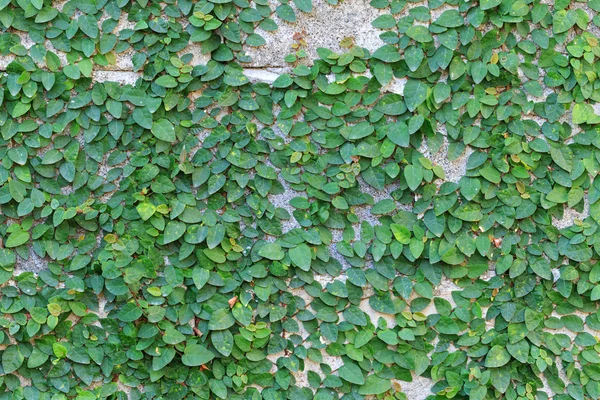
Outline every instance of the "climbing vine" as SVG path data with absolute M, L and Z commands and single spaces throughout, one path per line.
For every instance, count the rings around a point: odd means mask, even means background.
M 600 399 L 600 284 L 600 180 L 596 180 L 600 167 L 600 61 L 600 1 L 480 0 L 370 1 L 381 14 L 372 23 L 384 45 L 371 52 L 345 37 L 339 53 L 319 47 L 315 61 L 308 56 L 305 32 L 295 33 L 293 46 L 280 58 L 288 66 L 272 82 L 248 77 L 249 48 L 267 46 L 267 38 L 283 24 L 291 26 L 306 13 L 320 12 L 310 1 L 150 0 L 0 0 L 0 303 L 0 399 L 363 399 L 408 399 L 403 388 L 416 379 L 431 381 L 429 399 Z M 123 59 L 136 84 L 100 79 L 101 71 L 118 70 Z M 23 266 L 43 259 L 47 266 L 33 273 Z M 450 177 L 448 164 L 464 167 Z

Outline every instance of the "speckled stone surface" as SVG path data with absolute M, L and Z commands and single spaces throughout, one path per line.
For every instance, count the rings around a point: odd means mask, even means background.
M 306 44 L 304 48 L 308 54 L 307 62 L 317 57 L 317 48 L 321 47 L 337 52 L 341 52 L 340 42 L 347 37 L 354 38 L 354 43 L 371 51 L 375 50 L 384 44 L 378 36 L 384 32 L 373 27 L 370 22 L 384 13 L 371 6 L 367 0 L 350 0 L 342 1 L 334 6 L 323 0 L 314 0 L 312 13 L 306 13 L 296 10 L 297 21 L 293 23 L 282 21 L 276 16 L 272 17 L 278 26 L 278 30 L 274 32 L 268 32 L 257 28 L 257 32 L 266 39 L 266 45 L 259 47 L 250 47 L 246 52 L 254 60 L 244 66 L 257 68 L 264 67 L 281 67 L 286 66 L 284 56 L 294 51 L 291 45 L 299 41 L 293 37 L 302 38 Z

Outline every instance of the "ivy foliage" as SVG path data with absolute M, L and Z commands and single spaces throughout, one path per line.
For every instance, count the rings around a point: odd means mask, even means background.
M 313 11 L 312 1 L 220 0 L 71 0 L 61 4 L 47 0 L 0 0 L 0 50 L 5 70 L 0 77 L 0 344 L 0 399 L 320 399 L 407 398 L 402 387 L 416 378 L 433 382 L 429 399 L 600 399 L 600 311 L 600 230 L 600 118 L 594 106 L 600 99 L 599 2 L 508 0 L 406 2 L 402 0 L 371 0 L 381 14 L 372 22 L 385 44 L 373 53 L 344 38 L 342 53 L 318 48 L 318 59 L 308 63 L 303 38 L 285 58 L 290 68 L 271 83 L 251 81 L 244 73 L 248 48 L 265 45 L 268 33 Z M 99 71 L 118 67 L 117 59 L 127 59 L 139 76 L 135 85 L 96 79 Z M 47 259 L 47 268 L 36 274 L 22 271 L 23 263 Z M 446 177 L 450 160 L 467 165 L 459 177 Z M 208 57 L 207 63 L 195 63 L 191 46 Z M 556 222 L 574 213 L 580 216 L 563 225 Z

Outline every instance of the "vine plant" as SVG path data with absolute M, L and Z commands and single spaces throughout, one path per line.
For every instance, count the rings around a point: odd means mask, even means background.
M 599 1 L 480 0 L 370 1 L 381 13 L 371 24 L 381 31 L 382 46 L 371 52 L 345 37 L 339 53 L 319 47 L 316 60 L 309 60 L 310 39 L 299 31 L 285 60 L 290 66 L 271 83 L 250 81 L 244 72 L 250 47 L 264 46 L 280 24 L 293 24 L 305 14 L 319 12 L 310 0 L 217 0 L 72 0 L 62 3 L 45 0 L 0 0 L 0 207 L 0 399 L 292 399 L 407 399 L 404 389 L 415 379 L 431 381 L 430 399 L 600 399 L 600 311 L 600 229 L 600 117 L 595 106 L 600 99 Z M 99 79 L 99 71 L 124 68 L 139 73 L 134 85 Z M 465 171 L 452 177 L 439 152 L 449 161 L 464 162 Z M 33 274 L 22 267 L 44 259 L 48 266 Z M 200 51 L 208 61 L 195 64 L 194 52 Z

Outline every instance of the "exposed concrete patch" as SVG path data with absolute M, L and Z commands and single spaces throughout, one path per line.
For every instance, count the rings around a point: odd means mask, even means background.
M 378 312 L 371 308 L 369 302 L 369 298 L 365 298 L 360 302 L 359 308 L 367 314 L 368 314 L 370 318 L 372 323 L 376 326 L 378 325 L 378 320 L 381 318 L 385 320 L 387 324 L 387 327 L 391 329 L 397 325 L 395 320 L 395 316 L 391 314 L 386 314 Z
M 302 387 L 310 387 L 308 379 L 308 375 L 309 371 L 317 373 L 322 379 L 324 376 L 321 369 L 320 364 L 313 361 L 308 358 L 304 360 L 304 365 L 305 367 L 303 371 L 294 372 L 292 373 L 296 381 L 296 385 Z M 341 358 L 328 356 L 323 356 L 323 362 L 329 365 L 334 370 L 338 369 L 342 365 Z
M 244 68 L 244 75 L 251 81 L 249 82 L 255 83 L 259 82 L 271 84 L 279 77 L 279 73 L 272 72 L 266 69 L 260 69 Z
M 563 214 L 563 218 L 559 219 L 552 217 L 552 224 L 559 229 L 567 228 L 575 224 L 575 220 L 583 220 L 590 215 L 590 207 L 589 200 L 586 194 L 584 197 L 584 208 L 582 212 L 579 212 L 571 208 L 565 207 Z
M 24 259 L 19 256 L 16 257 L 16 261 L 13 274 L 15 276 L 17 276 L 24 272 L 32 272 L 36 274 L 48 268 L 48 261 L 37 254 L 30 245 L 29 250 L 29 255 L 28 259 Z
M 186 54 L 192 54 L 193 57 L 189 65 L 193 66 L 202 65 L 206 65 L 211 58 L 210 54 L 202 54 L 201 44 L 192 44 L 181 51 L 177 53 L 180 58 Z
M 441 280 L 440 284 L 434 287 L 434 297 L 439 297 L 444 299 L 451 303 L 452 307 L 456 307 L 456 303 L 452 297 L 452 291 L 459 291 L 463 290 L 452 281 L 444 275 Z M 437 311 L 433 301 L 428 304 L 428 306 L 421 312 L 426 315 L 437 314 Z M 410 300 L 412 300 L 417 297 L 416 293 L 413 293 Z
M 94 80 L 97 82 L 107 82 L 105 81 L 117 82 L 123 85 L 129 84 L 130 85 L 135 85 L 136 81 L 142 76 L 141 73 L 126 71 L 98 71 L 98 70 L 93 73 Z
M 583 332 L 585 332 L 595 337 L 599 337 L 599 332 L 591 329 L 585 322 L 589 314 L 577 310 L 568 314 L 577 316 L 583 320 L 584 322 Z M 574 340 L 579 333 L 572 331 L 565 327 L 558 329 L 551 329 L 545 327 L 543 330 L 552 334 L 563 334 Z M 560 318 L 564 316 L 564 315 L 559 314 L 555 311 L 553 311 L 550 317 Z
M 488 270 L 486 271 L 479 277 L 481 280 L 488 281 L 495 276 L 496 276 L 495 267 L 495 262 L 491 261 L 488 261 Z
M 393 382 L 400 387 L 401 391 L 405 393 L 408 400 L 425 400 L 428 396 L 432 395 L 431 390 L 434 383 L 433 381 L 424 377 L 419 376 L 415 376 L 413 372 L 413 382 L 395 381 Z
M 281 208 L 287 211 L 290 215 L 290 219 L 286 220 L 282 220 L 282 231 L 284 234 L 295 228 L 300 228 L 300 224 L 298 223 L 293 215 L 294 208 L 290 204 L 290 200 L 296 197 L 306 197 L 306 193 L 302 192 L 297 192 L 293 191 L 285 181 L 281 180 L 280 182 L 283 186 L 285 190 L 283 193 L 276 195 L 268 195 L 269 200 L 275 208 Z
M 10 54 L 11 55 L 4 55 L 0 57 L 0 71 L 5 71 L 10 63 L 14 61 L 15 59 L 14 55 Z
M 266 44 L 260 47 L 247 47 L 246 52 L 254 60 L 247 64 L 255 67 L 278 66 L 285 66 L 284 56 L 293 52 L 292 44 L 296 42 L 293 34 L 299 34 L 306 43 L 306 50 L 309 60 L 317 59 L 317 48 L 321 47 L 329 49 L 335 52 L 346 52 L 338 44 L 346 37 L 353 37 L 356 45 L 366 48 L 372 52 L 384 44 L 378 36 L 384 32 L 375 28 L 370 23 L 376 18 L 387 11 L 373 8 L 367 0 L 348 0 L 340 2 L 337 6 L 332 6 L 324 0 L 314 0 L 313 5 L 313 11 L 307 14 L 296 9 L 297 23 L 288 23 L 279 19 L 275 13 L 272 17 L 278 26 L 278 31 L 268 32 L 259 28 L 255 31 L 266 39 Z M 272 8 L 276 8 L 277 4 L 272 4 Z
M 116 55 L 116 63 L 113 65 L 108 65 L 104 67 L 106 70 L 125 71 L 133 71 L 134 69 L 132 58 L 135 53 L 133 49 L 129 48 L 123 52 Z
M 466 167 L 469 156 L 473 153 L 473 149 L 471 147 L 467 146 L 464 152 L 455 160 L 450 161 L 448 158 L 448 147 L 449 143 L 446 136 L 446 131 L 443 126 L 438 128 L 444 137 L 444 143 L 439 151 L 434 153 L 430 151 L 426 141 L 423 141 L 419 151 L 435 165 L 438 165 L 442 167 L 445 173 L 446 177 L 445 181 L 457 183 L 466 173 Z
M 407 82 L 407 78 L 393 78 L 381 91 L 388 92 L 403 95 L 404 93 L 404 88 Z
M 333 243 L 328 246 L 329 252 L 331 257 L 337 260 L 342 266 L 344 270 L 345 270 L 351 267 L 351 266 L 342 254 L 340 254 L 336 247 L 336 243 Z M 345 274 L 341 276 L 345 277 Z
M 439 7 L 435 9 L 431 10 L 431 21 L 433 22 L 437 20 L 445 11 L 452 10 L 458 10 L 458 7 L 452 5 L 446 4 L 444 4 Z

